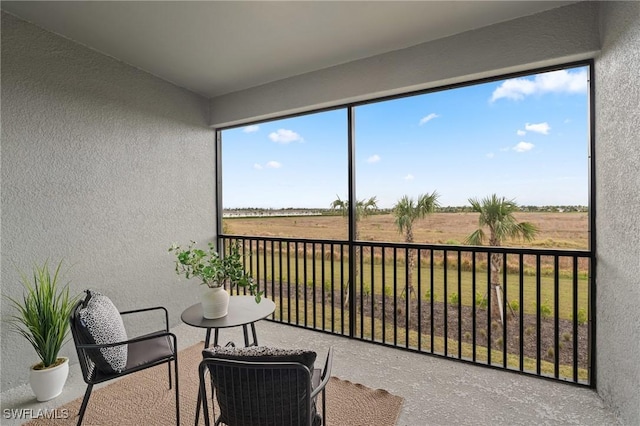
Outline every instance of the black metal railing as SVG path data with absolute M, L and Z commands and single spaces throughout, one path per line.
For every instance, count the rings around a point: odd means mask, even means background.
M 592 361 L 593 311 L 591 307 L 592 287 L 592 254 L 588 251 L 393 243 L 238 236 L 220 235 L 220 250 L 225 251 L 233 244 L 239 244 L 245 257 L 245 266 L 267 296 L 276 302 L 274 321 L 350 337 L 383 345 L 589 386 L 593 383 Z

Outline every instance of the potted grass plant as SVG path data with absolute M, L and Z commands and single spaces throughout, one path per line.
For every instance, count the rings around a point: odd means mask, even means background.
M 34 265 L 32 278 L 20 271 L 23 294 L 21 300 L 5 296 L 16 312 L 7 319 L 12 331 L 24 337 L 33 347 L 41 361 L 31 366 L 30 374 L 30 384 L 38 401 L 46 401 L 54 398 L 61 393 L 67 378 L 69 369 L 67 357 L 59 357 L 60 349 L 66 341 L 69 330 L 69 317 L 79 296 L 70 295 L 69 284 L 60 284 L 62 260 L 52 273 L 47 260 L 42 266 Z
M 207 249 L 202 249 L 195 247 L 196 243 L 192 241 L 185 249 L 173 243 L 168 252 L 174 252 L 176 256 L 175 270 L 178 275 L 184 275 L 187 279 L 196 278 L 200 279 L 201 297 L 204 318 L 211 319 L 220 318 L 226 316 L 228 312 L 229 294 L 225 287 L 230 289 L 234 286 L 245 287 L 255 296 L 256 303 L 260 303 L 262 294 L 257 290 L 257 286 L 250 275 L 246 273 L 238 245 L 234 245 L 227 254 L 221 255 L 217 252 L 213 243 L 209 243 Z

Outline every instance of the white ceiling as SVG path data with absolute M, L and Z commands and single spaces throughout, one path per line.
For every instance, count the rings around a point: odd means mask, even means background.
M 163 2 L 133 1 L 3 2 L 1 8 L 26 20 L 174 83 L 209 97 L 213 97 L 312 71 L 403 48 L 477 28 L 558 7 L 576 1 L 368 1 L 364 2 L 340 1 L 273 2 L 269 1 L 202 2 L 180 1 Z

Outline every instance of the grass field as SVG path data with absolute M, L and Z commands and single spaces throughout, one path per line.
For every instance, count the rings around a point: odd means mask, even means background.
M 347 238 L 347 220 L 341 216 L 296 216 L 292 217 L 233 218 L 224 218 L 224 233 L 238 235 L 343 240 Z M 587 213 L 534 213 L 516 213 L 517 221 L 529 221 L 538 227 L 539 233 L 533 242 L 504 242 L 504 246 L 517 247 L 537 247 L 567 249 L 588 249 L 589 222 Z M 435 213 L 414 223 L 415 243 L 460 244 L 478 227 L 478 213 Z M 392 214 L 370 216 L 361 220 L 359 224 L 359 235 L 361 240 L 392 242 L 403 242 L 405 237 L 397 232 Z

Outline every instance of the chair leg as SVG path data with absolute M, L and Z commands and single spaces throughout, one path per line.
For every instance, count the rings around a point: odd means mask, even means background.
M 83 419 L 93 387 L 93 384 L 88 384 L 81 406 L 78 419 L 77 426 L 81 426 Z
M 168 365 L 168 373 L 169 389 L 172 389 L 172 380 L 171 367 L 171 363 L 169 360 Z
M 176 426 L 180 426 L 180 417 L 179 396 L 179 387 L 178 366 L 178 358 L 176 353 L 174 361 L 175 377 L 175 383 L 176 405 Z M 169 365 L 170 367 L 170 362 Z

